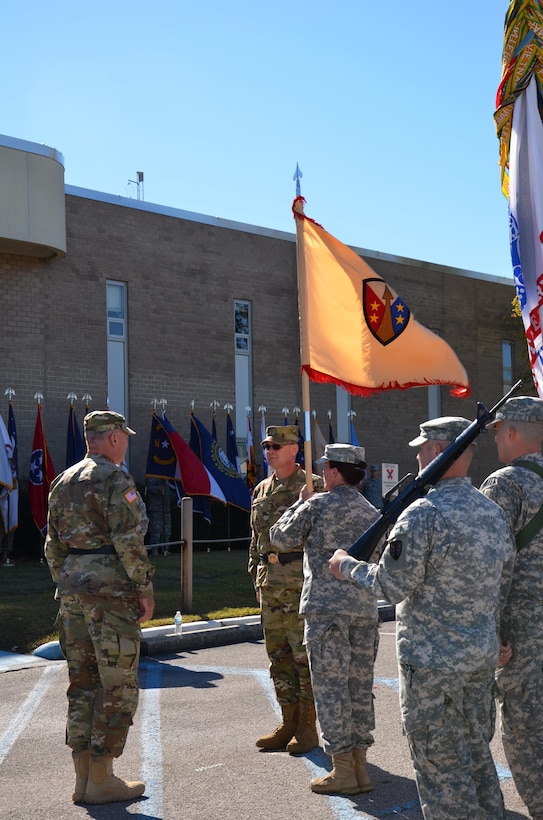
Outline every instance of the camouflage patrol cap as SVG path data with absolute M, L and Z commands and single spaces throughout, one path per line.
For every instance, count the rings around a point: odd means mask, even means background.
M 524 396 L 518 396 L 507 400 L 503 406 L 496 412 L 494 420 L 487 425 L 487 428 L 491 428 L 498 422 L 503 420 L 539 424 L 543 424 L 543 400 L 539 398 Z
M 93 411 L 84 417 L 84 426 L 85 432 L 102 432 L 120 430 L 132 435 L 137 434 L 132 429 L 126 426 L 126 421 L 124 416 L 112 411 Z
M 261 441 L 261 445 L 267 442 L 269 442 L 281 445 L 290 444 L 298 444 L 298 438 L 299 428 L 295 425 L 286 425 L 282 426 L 268 426 L 266 429 L 266 437 Z
M 324 455 L 315 462 L 319 464 L 331 461 L 349 464 L 353 464 L 365 468 L 365 451 L 364 447 L 339 443 L 325 445 Z
M 427 440 L 453 442 L 471 423 L 469 420 L 462 417 L 451 417 L 450 416 L 437 418 L 427 421 L 420 425 L 420 432 L 419 436 L 409 442 L 409 446 L 414 447 L 419 447 Z

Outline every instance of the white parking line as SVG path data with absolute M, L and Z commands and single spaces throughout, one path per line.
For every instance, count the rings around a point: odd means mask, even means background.
M 55 677 L 64 665 L 53 665 L 46 667 L 39 681 L 20 707 L 6 730 L 0 738 L 0 765 L 4 760 L 11 748 L 30 721 L 45 695 L 49 689 Z
M 142 778 L 146 786 L 145 814 L 149 816 L 162 817 L 163 813 L 164 792 L 163 787 L 163 763 L 160 701 L 162 670 L 162 664 L 143 659 L 139 665 L 144 671 L 145 678 L 140 692 L 141 704 L 141 722 L 140 739 L 142 763 Z

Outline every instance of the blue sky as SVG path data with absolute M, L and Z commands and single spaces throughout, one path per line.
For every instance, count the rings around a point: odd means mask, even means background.
M 294 233 L 290 207 L 295 191 L 293 176 L 297 161 L 303 173 L 302 192 L 307 201 L 306 212 L 346 244 L 510 278 L 507 204 L 500 190 L 497 141 L 493 120 L 495 94 L 500 79 L 503 26 L 508 0 L 457 0 L 447 3 L 424 0 L 334 0 L 261 3 L 242 0 L 145 0 L 28 1 L 21 4 L 10 3 L 2 12 L 4 39 L 0 60 L 3 80 L 0 134 L 53 146 L 64 155 L 66 184 L 136 198 L 136 171 L 143 171 L 145 201 Z

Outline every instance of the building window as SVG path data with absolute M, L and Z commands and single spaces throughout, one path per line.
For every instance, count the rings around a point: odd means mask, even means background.
M 238 443 L 238 450 L 243 450 L 245 444 L 247 423 L 246 418 L 247 414 L 245 408 L 252 407 L 252 332 L 251 305 L 250 301 L 234 300 L 234 341 L 235 363 L 235 426 Z
M 508 341 L 502 341 L 502 369 L 503 391 L 504 394 L 508 392 L 513 385 L 513 343 Z
M 108 391 L 109 409 L 127 416 L 127 360 L 126 283 L 107 281 L 106 286 L 107 316 L 107 356 L 108 378 Z

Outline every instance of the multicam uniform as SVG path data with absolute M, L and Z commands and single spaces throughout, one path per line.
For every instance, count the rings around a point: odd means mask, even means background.
M 70 684 L 68 690 L 67 744 L 76 752 L 91 747 L 93 755 L 121 756 L 138 702 L 138 684 L 137 673 L 140 643 L 139 612 L 139 596 L 145 592 L 154 571 L 148 560 L 143 542 L 147 526 L 145 507 L 132 478 L 103 455 L 89 454 L 83 460 L 57 476 L 51 485 L 45 554 L 61 600 L 60 611 L 64 633 L 62 648 L 67 658 Z
M 399 517 L 390 534 L 386 548 L 378 565 L 369 565 L 346 557 L 341 563 L 341 575 L 373 590 L 374 594 L 397 604 L 397 648 L 400 671 L 400 697 L 403 725 L 408 738 L 425 820 L 497 820 L 505 816 L 502 797 L 489 745 L 493 730 L 492 701 L 493 677 L 498 658 L 497 623 L 509 584 L 513 545 L 503 512 L 474 488 L 468 477 L 444 478 L 425 497 L 411 504 Z
M 504 750 L 519 793 L 529 810 L 532 818 L 543 820 L 543 795 L 540 778 L 543 755 L 543 530 L 539 530 L 529 543 L 517 551 L 510 592 L 500 626 L 501 639 L 510 642 L 513 652 L 510 662 L 497 670 L 496 676 L 501 715 L 501 731 Z M 481 491 L 498 504 L 504 511 L 512 531 L 515 536 L 531 521 L 543 504 L 543 479 L 533 471 L 519 465 L 517 461 L 531 461 L 543 469 L 543 458 L 538 452 L 523 456 L 491 474 L 481 485 Z
M 313 699 L 307 655 L 303 642 L 303 621 L 299 614 L 300 595 L 303 582 L 302 556 L 303 542 L 294 545 L 287 557 L 294 559 L 281 564 L 269 541 L 269 529 L 298 498 L 300 490 L 306 483 L 306 473 L 297 465 L 295 472 L 285 480 L 279 480 L 274 474 L 260 482 L 254 490 L 251 511 L 252 536 L 249 554 L 249 572 L 261 597 L 262 623 L 267 653 L 270 661 L 270 675 L 274 684 L 279 705 L 295 703 L 313 703 Z M 314 490 L 320 493 L 323 489 L 323 482 L 319 476 L 313 475 Z
M 370 591 L 338 581 L 329 571 L 328 561 L 335 549 L 347 547 L 379 517 L 377 510 L 352 486 L 342 484 L 325 493 L 316 495 L 304 502 L 299 501 L 287 510 L 270 530 L 271 547 L 283 552 L 304 542 L 304 581 L 300 603 L 300 612 L 305 618 L 305 641 L 309 659 L 315 704 L 322 734 L 324 750 L 331 755 L 347 752 L 354 748 L 364 748 L 373 744 L 374 715 L 372 689 L 374 661 L 378 644 L 378 622 L 377 601 Z

